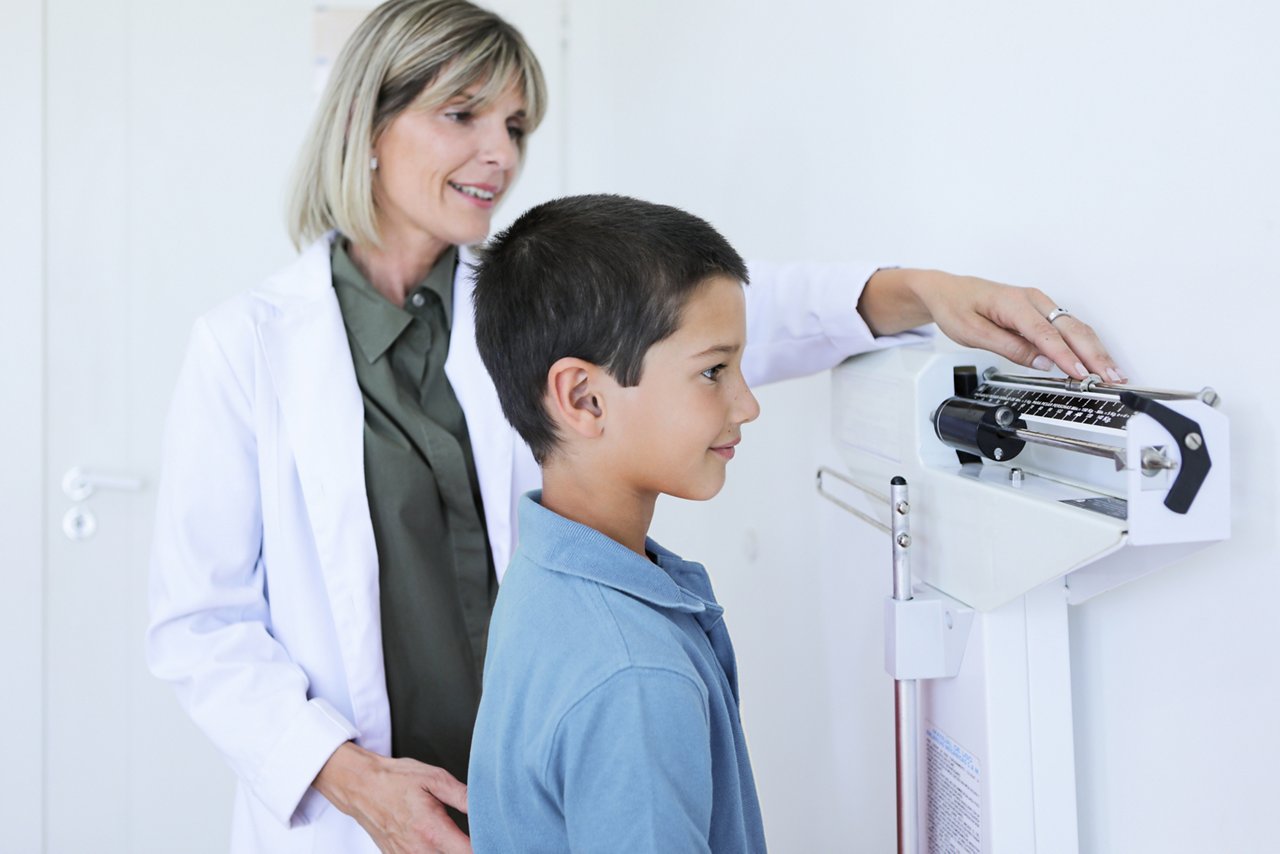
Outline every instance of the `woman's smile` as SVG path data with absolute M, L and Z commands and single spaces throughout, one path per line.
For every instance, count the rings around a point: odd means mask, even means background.
M 472 203 L 480 207 L 487 209 L 494 207 L 501 192 L 501 188 L 490 184 L 472 183 L 464 183 L 448 181 L 450 187 L 465 197 Z

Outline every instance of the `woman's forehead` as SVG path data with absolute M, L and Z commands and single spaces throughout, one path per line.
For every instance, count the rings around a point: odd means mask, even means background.
M 452 99 L 462 99 L 477 106 L 488 106 L 504 100 L 511 100 L 517 103 L 518 109 L 525 110 L 526 104 L 525 87 L 520 79 L 509 77 L 498 82 L 494 77 L 476 81 L 459 89 Z
M 420 97 L 420 102 L 425 106 L 456 103 L 475 109 L 486 108 L 508 99 L 515 101 L 513 112 L 525 113 L 528 109 L 526 86 L 522 77 L 516 73 L 498 77 L 488 74 L 475 77 L 471 80 L 456 82 L 449 86 L 448 93 L 442 95 L 439 85 L 428 85 Z

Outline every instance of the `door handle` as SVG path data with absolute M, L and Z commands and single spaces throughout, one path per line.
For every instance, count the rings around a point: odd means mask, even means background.
M 99 489 L 106 489 L 136 492 L 143 488 L 144 482 L 141 478 L 105 473 L 73 465 L 64 475 L 61 484 L 64 494 L 73 501 L 83 501 L 92 495 Z

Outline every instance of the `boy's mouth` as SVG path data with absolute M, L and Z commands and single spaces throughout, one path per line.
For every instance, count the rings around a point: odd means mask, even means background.
M 713 446 L 710 450 L 720 456 L 727 461 L 733 459 L 735 455 L 735 446 L 742 440 L 739 438 L 720 446 Z

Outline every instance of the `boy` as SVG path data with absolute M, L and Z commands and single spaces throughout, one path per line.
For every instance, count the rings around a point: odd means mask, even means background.
M 738 712 L 736 670 L 731 643 L 704 569 L 660 547 L 646 536 L 658 494 L 705 500 L 719 492 L 743 426 L 760 411 L 739 370 L 745 339 L 744 261 L 710 225 L 677 209 L 613 195 L 558 199 L 530 210 L 493 241 L 476 275 L 476 338 L 507 418 L 529 445 L 542 468 L 544 489 L 524 496 L 519 507 L 520 542 L 503 582 L 492 619 L 481 701 L 470 762 L 468 803 L 473 845 L 477 852 L 748 852 L 765 850 L 760 810 Z

